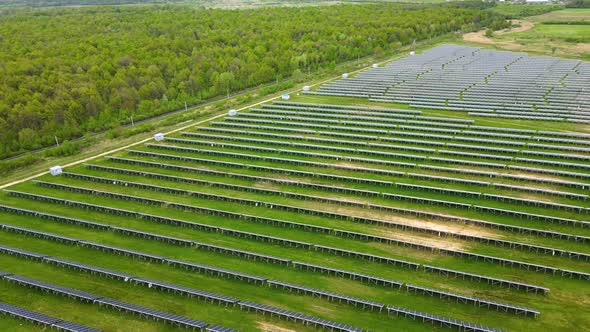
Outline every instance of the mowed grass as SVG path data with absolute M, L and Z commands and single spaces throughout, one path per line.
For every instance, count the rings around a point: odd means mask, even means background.
M 566 9 L 555 11 L 541 15 L 530 17 L 530 19 L 536 22 L 555 22 L 560 21 L 566 24 L 569 22 L 586 21 L 590 21 L 590 8 L 566 8 Z
M 80 169 L 80 173 L 111 179 L 137 182 L 177 189 L 221 196 L 231 198 L 241 198 L 266 203 L 273 203 L 291 206 L 295 206 L 317 211 L 328 211 L 340 214 L 364 217 L 380 220 L 395 222 L 394 213 L 357 207 L 343 207 L 337 204 L 320 203 L 316 201 L 282 197 L 225 189 L 219 189 L 206 185 L 185 184 L 172 181 L 146 179 L 130 176 L 114 176 L 110 173 L 91 171 Z M 271 217 L 280 217 L 290 220 L 297 218 L 299 214 L 280 210 L 270 211 L 261 207 L 248 206 L 243 204 L 229 205 L 222 201 L 211 201 L 203 198 L 189 197 L 182 195 L 166 195 L 156 191 L 131 188 L 123 185 L 103 184 L 93 183 L 85 180 L 69 179 L 62 179 L 58 181 L 47 179 L 56 182 L 74 186 L 132 195 L 165 201 L 197 206 L 205 206 L 215 209 Z M 415 203 L 375 198 L 374 199 L 366 198 L 361 201 L 363 202 L 386 206 L 391 205 L 418 210 L 434 212 L 443 211 L 448 214 L 455 215 L 461 215 L 461 209 L 436 206 L 421 207 L 419 203 Z M 356 231 L 367 228 L 368 226 L 351 222 L 309 215 L 305 217 L 307 223 Z M 578 250 L 583 250 L 585 246 L 565 241 L 555 241 L 558 247 L 564 246 L 569 249 Z M 297 193 L 310 196 L 321 196 L 322 192 L 298 188 Z M 515 208 L 506 204 L 494 204 L 496 201 L 485 201 L 486 205 L 502 208 Z M 520 220 L 508 217 L 495 218 L 521 226 Z M 374 226 L 370 233 L 386 232 L 382 227 Z M 348 200 L 354 200 L 354 195 L 343 195 L 337 199 Z M 585 229 L 574 229 L 572 233 L 589 234 Z M 490 214 L 476 213 L 487 220 L 495 215 Z M 538 228 L 543 227 L 543 222 L 530 222 L 529 225 L 534 225 Z M 572 232 L 572 227 L 562 225 L 561 230 Z M 485 235 L 487 233 L 494 234 L 498 231 L 490 230 L 480 232 Z M 34 192 L 42 189 L 32 186 L 30 190 L 25 190 Z M 452 227 L 454 223 L 445 222 L 446 227 Z M 442 195 L 431 195 L 435 199 L 440 199 Z M 553 211 L 550 215 L 559 214 L 559 211 Z M 398 218 L 404 218 L 404 214 L 398 214 Z M 402 195 L 410 191 L 401 191 Z M 534 209 L 530 211 L 540 212 Z M 288 191 L 289 187 L 283 190 Z M 56 192 L 48 190 L 52 193 Z
M 1 193 L 0 203 L 13 206 L 169 236 L 341 269 L 537 309 L 541 311 L 540 317 L 535 319 L 394 289 L 253 260 L 126 235 L 108 230 L 97 230 L 34 217 L 0 213 L 0 223 L 38 230 L 241 272 L 477 323 L 513 331 L 537 331 L 584 330 L 590 328 L 590 315 L 585 315 L 590 293 L 588 281 L 576 280 L 398 246 L 369 242 L 237 219 L 186 211 L 165 205 L 144 205 L 140 203 L 49 188 L 28 181 L 10 189 L 189 221 L 220 227 L 351 250 L 544 286 L 551 289 L 550 295 L 543 296 L 467 280 L 448 278 L 434 274 L 306 249 L 291 247 L 213 232 L 176 226 L 62 205 L 17 198 Z M 0 230 L 0 244 L 16 247 L 155 279 L 266 304 L 361 327 L 374 331 L 422 331 L 434 329 L 430 324 L 357 308 L 291 292 L 196 272 L 190 272 L 164 264 L 141 261 L 80 246 L 73 246 Z M 23 259 L 0 254 L 0 269 L 158 309 L 246 331 L 271 330 L 303 331 L 312 330 L 301 325 L 177 295 Z M 589 262 L 466 241 L 281 210 L 172 194 L 109 183 L 99 183 L 62 177 L 43 176 L 39 180 L 171 202 L 395 238 L 414 242 L 581 271 L 590 272 Z M 421 225 L 587 253 L 587 244 L 539 237 L 433 220 L 415 220 L 407 216 L 319 202 L 222 188 L 91 170 L 81 166 L 65 169 L 71 172 L 225 196 Z M 145 331 L 179 331 L 164 324 L 25 288 L 0 281 L 0 300 L 106 330 Z M 92 164 L 133 169 L 210 181 L 385 205 L 456 215 L 533 228 L 547 229 L 588 236 L 588 229 L 578 228 L 444 207 L 329 192 L 290 185 L 241 180 L 235 178 L 123 164 L 101 158 Z M 354 183 L 338 183 L 320 178 L 266 173 L 258 170 L 135 156 L 120 152 L 117 156 L 142 160 L 282 179 L 293 179 L 302 181 L 485 205 L 584 220 L 586 216 L 556 210 L 485 200 L 480 201 L 427 192 L 418 192 Z M 184 153 L 136 147 L 141 150 L 349 176 L 434 185 L 463 190 L 473 190 L 473 186 L 375 175 L 367 173 Z M 513 123 L 507 120 L 494 121 L 476 118 L 476 124 L 565 131 L 588 131 L 584 126 L 569 127 L 561 123 Z M 0 320 L 0 327 L 10 330 L 32 330 L 34 326 L 8 318 Z M 551 197 L 533 198 L 588 206 L 588 202 Z M 463 112 L 424 111 L 426 115 L 463 117 Z M 304 96 L 293 100 L 329 103 L 337 99 Z M 526 197 L 523 193 L 481 188 L 487 192 Z M 364 104 L 360 99 L 343 99 L 338 102 L 345 104 Z M 582 193 L 589 191 L 556 186 L 546 187 Z M 310 157 L 310 161 L 333 162 Z M 293 156 L 281 156 L 285 158 L 306 159 Z M 505 181 L 521 185 L 530 183 Z M 253 151 L 240 152 L 263 155 Z M 438 174 L 461 177 L 456 174 Z
M 445 257 L 441 257 L 436 261 L 442 261 L 438 263 L 441 263 L 445 260 L 450 260 L 449 264 L 444 264 L 444 265 L 457 268 L 459 266 L 463 267 L 463 268 L 467 267 L 469 269 L 470 265 L 464 265 L 461 260 L 456 259 L 452 259 Z M 67 227 L 60 225 L 52 225 L 45 223 L 42 225 L 36 225 L 36 228 L 48 231 L 48 230 L 59 231 L 63 232 Z M 133 206 L 135 210 L 140 209 L 145 212 L 149 208 L 143 208 L 139 205 L 135 204 L 131 204 L 126 202 L 121 202 L 116 205 L 113 203 L 111 203 L 111 206 L 129 207 Z M 514 277 L 516 272 L 517 271 L 507 271 L 501 274 L 505 277 Z M 154 231 L 168 235 L 178 235 L 178 233 L 173 233 L 163 232 L 160 230 L 150 229 L 150 231 Z M 475 269 L 481 272 L 489 271 L 491 267 L 487 266 L 482 269 Z M 541 275 L 538 276 L 540 282 L 544 283 L 544 280 L 548 277 Z M 101 200 L 103 199 L 91 199 L 94 204 L 102 203 Z M 503 300 L 512 299 L 512 296 L 508 296 L 505 298 L 501 297 L 496 300 Z M 228 261 L 228 267 L 235 267 L 234 262 Z M 492 293 L 489 291 L 485 291 L 477 294 L 485 294 L 487 295 Z M 48 192 L 43 192 L 43 190 L 39 191 L 39 188 L 35 191 L 46 194 L 49 194 L 49 189 Z M 113 218 L 109 216 L 103 218 L 103 220 L 112 220 Z M 347 247 L 354 250 L 358 250 L 360 247 Z M 275 235 L 279 234 L 280 230 L 272 231 Z M 279 250 L 274 249 L 271 251 L 267 251 L 267 253 L 273 252 L 275 253 Z M 152 253 L 162 254 L 162 250 L 159 250 Z M 70 213 L 73 215 L 79 214 L 79 212 L 73 211 Z M 242 247 L 243 249 L 247 249 L 251 250 L 253 248 L 249 246 L 247 247 Z M 107 242 L 110 244 L 120 244 L 120 242 Z M 531 280 L 529 276 L 522 278 L 525 280 Z M 576 282 L 574 282 L 574 286 L 572 290 L 578 286 Z M 141 244 L 141 247 L 131 247 L 132 248 L 142 248 L 145 246 Z M 52 208 L 51 212 L 60 212 Z M 316 285 L 316 281 L 314 278 L 312 285 Z M 536 296 L 531 302 L 535 304 Z M 341 240 L 332 240 L 334 242 L 336 241 L 341 242 L 345 242 Z M 293 231 L 282 231 L 285 233 L 290 233 Z M 186 213 L 184 213 L 183 216 L 186 220 Z M 485 266 L 487 264 L 474 264 L 479 265 Z M 71 234 L 71 232 L 65 232 L 65 234 Z M 387 274 L 383 273 L 382 276 L 387 276 Z M 30 205 L 36 205 L 39 203 L 34 203 Z M 72 210 L 68 209 L 62 208 L 62 210 Z M 202 238 L 197 238 L 197 240 L 202 240 Z M 95 218 L 90 218 L 91 220 L 95 220 Z M 136 193 L 130 192 L 132 195 Z M 312 262 L 318 263 L 318 261 L 314 261 Z M 423 304 L 419 307 L 423 308 Z M 18 189 L 25 189 L 23 188 L 15 188 Z M 61 211 L 62 215 L 65 212 Z M 178 213 L 179 216 L 183 213 Z M 296 256 L 291 256 L 295 259 Z M 394 303 L 399 303 L 398 300 Z M 56 195 L 53 192 L 52 195 Z M 203 221 L 200 218 L 199 221 Z M 133 224 L 138 222 L 132 222 Z M 181 232 L 187 232 L 182 230 Z M 498 268 L 494 268 L 495 271 Z M 273 272 L 272 275 L 276 275 Z M 492 292 L 496 294 L 496 291 Z M 125 247 L 130 247 L 129 245 Z M 31 207 L 33 206 L 29 206 L 29 208 Z M 239 246 L 235 246 L 239 248 Z M 430 278 L 433 276 L 429 276 Z M 432 263 L 432 261 L 429 262 Z M 345 289 L 348 290 L 348 288 Z M 84 238 L 87 239 L 89 238 Z M 331 244 L 333 243 L 328 243 Z M 489 255 L 489 250 L 488 253 Z M 247 271 L 250 272 L 252 271 Z M 439 305 L 441 304 L 436 304 Z
M 537 281 L 541 281 L 549 288 L 559 287 L 559 292 L 546 297 L 509 290 L 497 290 L 489 286 L 472 283 L 474 295 L 493 298 L 497 301 L 516 301 L 520 304 L 530 305 L 549 313 L 538 320 L 524 319 L 508 314 L 501 314 L 483 309 L 476 310 L 472 305 L 460 305 L 423 296 L 406 295 L 403 291 L 391 291 L 378 287 L 370 287 L 336 278 L 322 277 L 316 274 L 289 271 L 281 267 L 265 264 L 244 261 L 219 255 L 200 254 L 188 248 L 176 247 L 165 244 L 87 230 L 74 226 L 59 225 L 43 222 L 29 221 L 15 221 L 16 225 L 34 224 L 34 228 L 46 231 L 58 231 L 62 234 L 86 239 L 90 238 L 98 242 L 201 263 L 205 263 L 249 273 L 265 273 L 277 279 L 335 291 L 350 295 L 377 300 L 440 314 L 463 317 L 498 326 L 507 327 L 509 322 L 513 329 L 521 329 L 567 313 L 563 312 L 558 313 L 558 303 L 564 301 L 575 301 L 577 290 L 585 285 L 584 281 L 552 279 L 540 274 Z M 201 288 L 205 285 L 207 290 L 214 291 L 248 300 L 257 300 L 267 304 L 282 305 L 306 311 L 314 312 L 317 303 L 304 296 L 289 297 L 288 293 L 272 290 L 265 291 L 265 287 L 256 286 L 188 273 L 156 264 L 144 263 L 113 255 L 94 255 L 97 251 L 38 240 L 30 243 L 30 237 L 8 234 L 2 236 L 5 244 L 51 254 L 55 256 L 72 259 L 160 280 L 173 280 L 182 285 Z M 361 322 L 365 326 L 370 326 L 377 330 L 388 331 L 391 326 L 406 326 L 413 330 L 419 330 L 426 327 L 421 325 L 402 320 L 384 321 L 380 314 L 363 313 L 338 305 L 323 317 L 336 318 L 345 322 Z M 109 287 L 113 287 L 113 292 L 104 294 L 126 300 L 132 300 L 137 303 L 168 309 L 178 309 L 167 302 L 161 306 L 157 305 L 144 296 L 138 297 L 127 296 L 119 287 L 112 286 L 113 282 L 96 279 L 97 283 L 108 282 Z M 29 273 L 30 264 L 18 263 L 19 268 L 12 272 L 20 273 L 50 281 L 50 275 L 45 274 L 46 266 Z M 67 275 L 60 284 L 96 292 L 96 288 L 91 288 L 88 282 L 75 283 L 64 270 L 63 274 Z M 380 268 L 387 272 L 390 279 L 404 273 L 395 269 L 364 263 L 365 270 L 374 271 Z M 569 320 L 582 324 L 586 324 L 583 319 L 570 312 Z M 357 264 L 347 259 L 333 259 L 337 261 L 346 261 L 349 269 L 355 269 Z M 13 271 L 16 262 L 11 263 L 4 261 L 0 266 L 4 269 L 9 265 Z M 214 321 L 217 316 L 207 310 L 205 317 Z M 451 284 L 445 287 L 452 291 L 462 286 L 455 286 Z M 170 300 L 178 306 L 183 305 L 172 296 Z M 420 278 L 405 280 L 421 284 Z M 516 269 L 512 275 L 512 279 L 521 274 Z M 332 308 L 331 304 L 321 301 L 322 305 Z M 524 279 L 529 280 L 530 273 L 525 273 Z M 191 311 L 197 318 L 200 311 Z M 487 266 L 488 271 L 495 270 L 493 266 Z M 322 262 L 331 265 L 332 259 Z M 231 321 L 223 319 L 227 325 Z M 421 277 L 421 273 L 412 272 Z M 344 267 L 342 263 L 336 266 Z M 455 282 L 460 285 L 465 282 Z M 179 274 L 187 276 L 182 278 Z M 380 325 L 385 322 L 386 326 Z
M 582 270 L 588 268 L 585 263 L 573 260 L 564 265 L 560 258 L 543 255 L 539 255 L 528 252 L 518 251 L 500 247 L 493 247 L 482 250 L 487 254 L 494 254 L 512 259 L 518 259 L 525 260 L 539 264 L 548 264 Z M 411 235 L 402 232 L 375 227 L 368 227 L 361 224 L 332 220 L 323 217 L 307 216 L 305 223 L 319 226 L 335 228 L 381 236 L 393 235 L 394 237 L 410 237 Z M 294 213 L 275 210 L 272 214 L 267 213 L 261 208 L 254 208 L 236 204 L 229 208 L 226 203 L 213 201 L 208 205 L 210 208 L 233 212 L 236 212 L 283 220 L 297 220 L 298 215 Z M 391 255 L 393 250 L 393 256 L 400 259 L 407 256 L 419 258 L 423 257 L 423 251 L 388 245 L 372 244 L 371 253 L 382 255 Z M 88 195 L 78 194 L 72 194 L 65 192 L 57 192 L 53 190 L 45 190 L 50 195 L 80 201 L 88 200 Z M 127 194 L 155 199 L 163 200 L 163 195 L 160 193 L 134 189 L 126 190 Z M 414 242 L 429 245 L 440 245 L 439 241 L 436 237 L 423 235 L 412 235 Z M 206 206 L 202 200 L 190 197 L 176 196 L 173 202 L 197 206 Z M 346 247 L 347 249 L 363 251 L 363 246 L 353 242 L 333 237 L 330 241 L 333 246 L 341 247 L 343 243 L 351 242 L 352 247 Z M 467 250 L 478 247 L 478 243 L 456 240 L 451 247 Z M 123 208 L 127 205 L 122 202 L 116 203 L 111 199 L 96 198 L 95 201 L 103 203 L 104 205 L 117 204 L 116 206 Z M 293 239 L 300 241 L 311 241 L 311 235 L 303 234 Z M 276 235 L 274 228 L 266 226 L 263 234 Z M 314 242 L 325 245 L 327 238 Z M 122 191 L 115 187 L 108 191 L 117 192 Z M 96 185 L 96 189 L 107 189 L 103 186 Z M 226 225 L 236 223 L 229 221 Z M 134 204 L 137 208 L 141 204 Z M 222 219 L 216 216 L 215 220 Z M 157 211 L 162 209 L 154 209 Z
M 542 24 L 536 25 L 533 29 L 523 32 L 511 34 L 511 37 L 527 40 L 537 41 L 543 39 L 550 41 L 558 40 L 562 40 L 566 42 L 579 43 L 590 43 L 590 25 L 572 24 L 568 24 L 564 22 L 566 24 Z

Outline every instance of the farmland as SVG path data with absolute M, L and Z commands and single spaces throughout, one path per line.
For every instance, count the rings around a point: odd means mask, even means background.
M 328 89 L 329 84 L 291 97 L 288 101 L 275 100 L 147 142 L 67 168 L 59 176 L 46 175 L 8 187 L 0 195 L 0 270 L 12 275 L 0 279 L 0 301 L 102 330 L 151 331 L 183 330 L 182 325 L 115 310 L 110 299 L 140 306 L 198 321 L 242 331 L 311 331 L 321 327 L 343 331 L 442 330 L 566 330 L 590 328 L 590 316 L 584 314 L 590 297 L 588 257 L 589 163 L 587 123 L 532 119 L 491 118 L 454 110 L 408 107 L 406 103 L 367 100 L 362 98 L 313 94 Z M 3 316 L 0 325 L 4 330 L 27 331 L 35 326 Z M 48 286 L 34 286 L 22 276 L 68 289 L 44 293 Z M 90 293 L 95 300 L 85 302 L 70 294 L 74 290 Z
M 590 32 L 588 22 L 590 18 L 590 11 L 586 9 L 570 8 L 553 11 L 539 15 L 532 13 L 536 16 L 523 17 L 521 14 L 531 12 L 522 10 L 532 6 L 519 6 L 511 5 L 494 7 L 492 11 L 511 17 L 520 19 L 513 21 L 515 27 L 498 32 L 491 38 L 485 37 L 483 31 L 465 34 L 464 40 L 480 44 L 490 45 L 496 48 L 514 51 L 520 51 L 538 54 L 575 58 L 589 59 L 590 49 Z

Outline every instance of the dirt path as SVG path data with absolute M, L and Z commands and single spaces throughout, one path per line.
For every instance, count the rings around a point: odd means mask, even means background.
M 463 35 L 463 40 L 465 41 L 486 44 L 503 44 L 501 45 L 512 49 L 520 46 L 519 44 L 508 42 L 499 42 L 485 36 L 485 29 L 475 32 L 468 33 Z M 530 29 L 534 27 L 534 23 L 530 21 L 520 20 L 512 20 L 511 23 L 520 25 L 519 27 L 513 28 L 509 28 L 501 30 L 494 32 L 495 35 L 502 35 L 510 33 L 522 32 Z M 509 45 L 513 43 L 512 47 Z

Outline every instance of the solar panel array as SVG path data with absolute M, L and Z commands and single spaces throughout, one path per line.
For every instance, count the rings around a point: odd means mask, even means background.
M 456 113 L 295 101 L 275 101 L 199 126 L 74 167 L 67 167 L 59 176 L 48 176 L 6 189 L 0 197 L 0 260 L 35 270 L 26 276 L 0 272 L 0 278 L 12 288 L 25 287 L 46 291 L 42 296 L 63 295 L 60 300 L 100 305 L 160 321 L 206 331 L 231 331 L 249 324 L 269 324 L 297 330 L 384 331 L 406 327 L 432 329 L 431 325 L 463 331 L 499 331 L 520 326 L 549 330 L 571 325 L 551 319 L 564 309 L 581 310 L 579 305 L 563 301 L 574 296 L 571 289 L 579 289 L 582 297 L 590 277 L 588 244 L 590 240 L 590 147 L 588 132 L 560 131 L 545 123 L 533 128 L 483 124 Z M 152 309 L 160 298 L 184 308 L 186 301 L 198 301 L 219 325 Z M 124 289 L 123 294 L 94 295 L 97 286 Z M 63 287 L 73 275 L 87 282 L 78 289 Z M 387 94 L 394 90 L 370 82 L 365 88 Z M 65 278 L 50 280 L 44 269 L 58 270 Z M 464 57 L 444 67 L 456 66 Z M 142 297 L 143 291 L 157 294 Z M 393 83 L 384 78 L 383 86 Z
M 468 111 L 470 115 L 478 116 L 534 120 L 565 121 L 577 123 L 590 123 L 590 89 L 590 63 L 579 60 L 571 60 L 542 56 L 530 56 L 524 53 L 490 50 L 473 47 L 445 44 L 428 50 L 413 56 L 409 56 L 382 66 L 364 71 L 353 77 L 349 76 L 323 85 L 316 91 L 303 91 L 307 94 L 368 98 L 372 101 L 403 103 L 419 108 Z
M 17 284 L 73 298 L 79 300 L 113 308 L 120 311 L 125 311 L 158 320 L 162 320 L 174 325 L 192 329 L 211 331 L 231 332 L 236 330 L 218 325 L 211 325 L 205 322 L 196 320 L 165 312 L 85 292 L 22 276 L 0 271 L 0 277 Z M 103 276 L 125 276 L 123 281 L 143 285 L 149 288 L 154 288 L 164 291 L 170 291 L 178 294 L 201 298 L 205 300 L 233 306 L 244 304 L 249 307 L 255 306 L 269 311 L 284 312 L 288 311 L 251 302 L 244 302 L 237 298 L 212 293 L 155 280 L 137 277 L 119 272 L 77 262 L 65 260 L 54 257 L 44 256 L 42 260 L 47 263 L 69 268 L 88 273 L 94 273 L 98 271 Z M 316 326 L 333 329 L 337 331 L 349 331 L 360 332 L 364 330 L 349 325 L 328 321 L 294 312 L 288 312 L 294 316 L 305 317 L 306 323 L 311 323 Z M 23 318 L 53 326 L 61 320 L 40 314 L 30 312 L 26 315 L 22 314 Z M 18 255 L 23 251 L 17 248 L 2 246 L 0 248 L 4 253 L 11 252 Z M 0 303 L 0 311 L 12 314 L 15 310 L 4 311 L 7 307 L 9 310 L 11 306 Z M 88 328 L 87 330 L 81 329 L 76 331 L 84 332 L 98 331 Z M 67 323 L 70 328 L 74 328 L 74 323 Z M 332 296 L 342 296 L 332 292 Z M 278 282 L 268 280 L 269 284 Z M 365 301 L 372 304 L 373 302 Z

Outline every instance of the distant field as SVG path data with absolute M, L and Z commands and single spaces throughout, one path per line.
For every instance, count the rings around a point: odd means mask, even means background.
M 517 23 L 528 28 L 514 28 L 514 33 L 510 29 L 495 33 L 494 38 L 486 38 L 483 31 L 465 35 L 470 42 L 480 43 L 494 46 L 501 49 L 529 52 L 535 54 L 541 54 L 590 60 L 590 24 L 590 9 L 563 9 L 539 15 L 523 18 Z
M 542 5 L 520 4 L 499 4 L 487 10 L 506 16 L 505 17 L 510 19 L 521 18 L 529 16 L 538 15 L 562 9 L 565 7 L 562 5 Z
M 590 9 L 575 9 L 567 8 L 562 10 L 550 12 L 545 14 L 532 17 L 530 19 L 536 22 L 553 21 L 562 21 L 566 22 L 577 21 L 590 21 Z
M 558 39 L 566 42 L 579 43 L 586 43 L 590 42 L 590 25 L 584 25 L 550 24 L 552 25 L 544 24 L 537 25 L 532 29 L 524 32 L 520 32 L 510 35 L 511 38 L 526 39 L 537 41 L 540 39 L 547 39 L 551 41 Z

